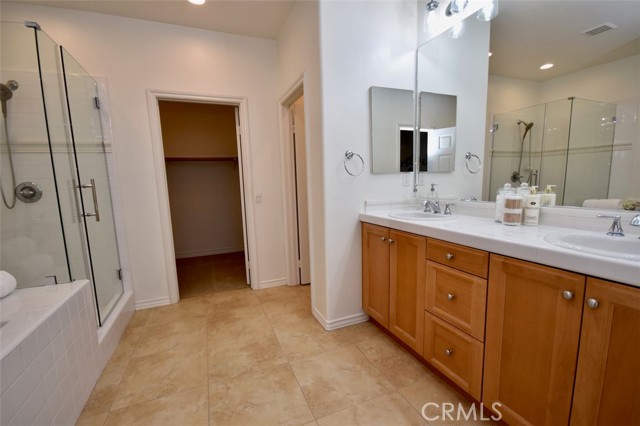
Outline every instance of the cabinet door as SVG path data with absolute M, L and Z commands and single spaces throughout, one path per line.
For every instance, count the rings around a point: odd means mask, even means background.
M 389 252 L 390 248 L 389 239 L 389 229 L 384 227 L 362 223 L 362 243 L 363 269 L 362 273 L 363 277 L 362 286 L 363 298 L 363 308 L 366 313 L 377 322 L 386 328 L 389 328 Z
M 425 237 L 398 231 L 391 230 L 390 235 L 390 301 L 389 330 L 422 356 L 423 350 L 424 307 L 426 243 Z
M 490 264 L 485 349 L 485 364 L 482 401 L 486 407 L 497 403 L 505 421 L 510 424 L 530 425 L 568 425 L 576 366 L 585 284 L 585 276 L 527 262 L 491 254 Z
M 571 420 L 571 425 L 640 425 L 640 288 L 633 288 L 588 277 L 582 328 L 578 366 Z

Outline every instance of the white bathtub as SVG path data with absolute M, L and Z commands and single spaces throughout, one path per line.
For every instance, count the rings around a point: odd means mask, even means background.
M 103 368 L 116 346 L 123 331 L 133 312 L 131 292 L 125 293 L 103 327 L 98 330 L 94 301 L 90 284 L 86 279 L 75 282 L 50 286 L 14 290 L 12 294 L 0 300 L 0 424 L 4 426 L 21 425 L 71 425 L 75 423 Z

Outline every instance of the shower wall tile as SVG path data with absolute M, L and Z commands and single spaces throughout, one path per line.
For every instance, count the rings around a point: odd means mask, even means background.
M 10 353 L 0 361 L 1 380 L 0 407 L 0 424 L 9 426 L 17 425 L 70 424 L 75 422 L 95 383 L 106 361 L 114 350 L 118 340 L 131 315 L 130 309 L 123 312 L 108 333 L 110 338 L 99 340 L 97 326 L 97 322 L 90 285 L 86 282 L 81 288 Z

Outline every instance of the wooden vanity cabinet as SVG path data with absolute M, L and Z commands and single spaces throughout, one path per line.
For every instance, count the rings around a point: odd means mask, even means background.
M 389 261 L 390 245 L 388 241 L 390 232 L 388 228 L 374 225 L 366 223 L 362 223 L 362 296 L 363 309 L 368 315 L 385 328 L 389 328 Z
M 490 259 L 485 348 L 485 359 L 482 402 L 489 407 L 498 402 L 504 421 L 509 424 L 528 425 L 565 425 L 569 423 L 579 341 L 585 285 L 585 276 L 553 268 L 492 254 Z
M 588 278 L 584 305 L 580 344 L 571 418 L 571 425 L 640 425 L 640 289 L 614 283 L 594 278 Z
M 426 237 L 399 231 L 390 230 L 390 299 L 389 330 L 415 351 L 422 355 L 423 351 L 424 325 L 424 306 Z
M 427 254 L 426 269 L 424 358 L 435 367 L 478 401 L 481 397 L 482 385 L 482 374 L 485 331 L 485 316 L 487 285 L 488 253 L 456 244 L 429 238 L 427 242 Z
M 426 246 L 426 237 L 373 225 L 362 222 L 363 292 L 363 309 L 370 317 L 383 326 L 418 353 L 422 355 L 423 345 L 424 286 Z

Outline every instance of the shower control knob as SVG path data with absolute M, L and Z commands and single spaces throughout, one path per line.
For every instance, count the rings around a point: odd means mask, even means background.
M 43 192 L 41 187 L 37 184 L 33 182 L 22 182 L 17 186 L 15 192 L 16 198 L 25 203 L 34 203 L 41 199 Z

